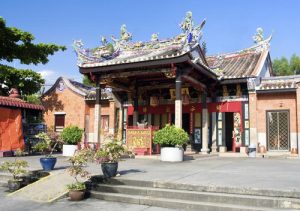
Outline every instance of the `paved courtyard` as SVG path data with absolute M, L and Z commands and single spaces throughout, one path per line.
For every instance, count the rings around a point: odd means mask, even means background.
M 293 159 L 273 158 L 238 158 L 200 157 L 200 158 L 179 163 L 169 163 L 161 162 L 156 159 L 127 159 L 123 162 L 119 162 L 119 170 L 121 178 L 128 179 L 167 182 L 189 184 L 204 186 L 210 186 L 227 187 L 251 189 L 264 191 L 269 190 L 300 193 L 300 160 L 297 158 Z M 136 205 L 108 202 L 92 199 L 88 199 L 82 202 L 69 202 L 66 198 L 51 204 L 40 203 L 24 200 L 16 199 L 12 197 L 5 197 L 5 191 L 2 187 L 0 197 L 1 202 L 0 210 L 37 210 L 35 209 L 48 210 L 58 209 L 69 210 L 77 209 L 84 210 L 109 210 L 166 210 L 166 209 L 152 207 L 140 205 Z M 55 171 L 63 171 L 69 165 L 64 157 L 58 156 L 58 161 Z M 40 169 L 40 165 L 38 160 L 38 156 L 33 157 L 25 157 L 21 158 L 29 161 L 31 169 Z M 87 166 L 92 175 L 97 175 L 101 174 L 101 169 L 99 165 L 92 163 Z M 1 158 L 0 161 L 8 160 L 13 158 Z

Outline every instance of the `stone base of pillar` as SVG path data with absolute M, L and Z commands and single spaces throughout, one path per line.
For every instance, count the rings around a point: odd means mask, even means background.
M 227 147 L 225 146 L 220 146 L 219 148 L 219 152 L 222 153 L 228 152 L 227 151 Z
M 245 154 L 249 153 L 248 152 L 247 147 L 240 147 L 240 153 Z
M 193 152 L 192 147 L 190 144 L 188 144 L 185 149 L 185 152 Z
M 209 154 L 210 150 L 207 148 L 208 149 L 202 148 L 201 150 L 201 154 Z
M 213 145 L 211 148 L 212 149 L 211 153 L 217 153 L 217 147 Z

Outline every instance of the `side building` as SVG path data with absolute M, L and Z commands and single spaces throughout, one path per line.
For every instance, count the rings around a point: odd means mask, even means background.
M 61 132 L 66 126 L 75 125 L 85 130 L 84 133 L 83 141 L 87 143 L 94 143 L 94 138 L 95 100 L 96 100 L 95 96 L 96 92 L 94 87 L 90 87 L 78 82 L 62 77 L 60 77 L 50 89 L 43 94 L 42 99 L 42 103 L 45 109 L 44 112 L 44 120 L 49 130 L 50 128 L 57 132 Z M 119 115 L 120 105 L 110 90 L 102 90 L 101 95 L 101 103 L 102 105 L 100 113 L 101 128 L 99 128 L 99 133 L 102 138 L 104 138 L 109 135 L 118 135 L 119 131 L 120 121 Z

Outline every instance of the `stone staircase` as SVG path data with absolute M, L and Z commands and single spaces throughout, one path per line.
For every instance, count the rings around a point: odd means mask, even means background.
M 232 188 L 209 186 L 199 186 L 187 184 L 180 184 L 164 182 L 138 181 L 123 179 L 111 179 L 109 180 L 97 181 L 93 180 L 90 193 L 92 198 L 110 201 L 130 203 L 168 208 L 185 210 L 234 211 L 247 210 L 251 211 L 256 210 L 300 210 L 300 193 L 296 192 L 269 191 Z

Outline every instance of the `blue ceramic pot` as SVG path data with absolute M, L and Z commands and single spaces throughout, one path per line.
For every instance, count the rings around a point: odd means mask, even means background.
M 48 157 L 46 158 L 40 158 L 40 162 L 44 171 L 48 171 L 53 170 L 56 163 L 57 159 L 56 157 Z
M 116 163 L 102 163 L 101 166 L 104 177 L 108 178 L 113 177 L 115 177 L 117 173 L 118 165 L 117 161 Z

